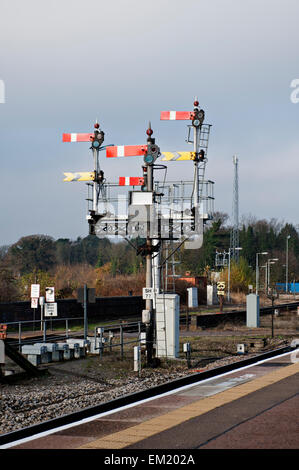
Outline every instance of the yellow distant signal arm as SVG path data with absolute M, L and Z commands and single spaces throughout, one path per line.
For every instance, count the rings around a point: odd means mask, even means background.
M 76 173 L 66 172 L 64 173 L 65 177 L 63 181 L 65 182 L 84 181 L 95 181 L 95 172 L 93 171 L 91 172 L 74 172 Z
M 165 161 L 187 161 L 194 160 L 195 158 L 195 152 L 191 152 L 184 151 L 180 152 L 162 152 L 163 158 L 160 160 Z

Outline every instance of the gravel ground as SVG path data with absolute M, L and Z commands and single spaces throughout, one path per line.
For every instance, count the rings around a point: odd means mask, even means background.
M 186 375 L 196 371 L 214 368 L 234 362 L 242 360 L 244 356 L 222 354 L 222 358 L 214 358 L 214 360 L 193 361 L 194 368 L 188 369 L 185 360 L 169 361 L 159 368 L 153 369 L 143 368 L 140 378 L 133 370 L 132 361 L 120 361 L 119 357 L 107 356 L 101 359 L 97 356 L 88 356 L 84 359 L 47 364 L 48 373 L 46 377 L 23 380 L 15 384 L 0 384 L 0 434 L 4 434 L 80 410 L 84 408 L 105 402 L 121 396 L 146 389 Z M 283 344 L 276 344 L 276 348 Z M 253 353 L 245 356 L 250 357 Z

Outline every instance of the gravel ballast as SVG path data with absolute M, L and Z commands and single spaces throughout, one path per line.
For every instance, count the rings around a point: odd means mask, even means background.
M 42 378 L 27 379 L 21 383 L 1 385 L 0 416 L 1 414 L 0 433 L 4 434 L 87 408 L 126 395 L 153 387 L 198 371 L 198 369 L 188 369 L 185 364 L 174 370 L 173 366 L 169 369 L 143 369 L 140 377 L 136 374 L 128 373 L 128 375 L 117 379 L 113 378 L 102 378 L 96 371 L 94 367 L 88 376 L 82 376 L 78 371 L 84 359 L 68 365 L 60 367 L 49 367 L 49 375 Z M 217 360 L 205 366 L 203 370 L 219 367 L 238 361 L 244 358 L 234 356 Z

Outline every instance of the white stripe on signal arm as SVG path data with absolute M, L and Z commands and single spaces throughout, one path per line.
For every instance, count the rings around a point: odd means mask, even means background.
M 125 151 L 125 146 L 117 146 L 117 156 L 120 157 L 124 157 Z

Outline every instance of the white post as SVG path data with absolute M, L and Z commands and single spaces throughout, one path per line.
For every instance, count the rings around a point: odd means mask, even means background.
M 140 346 L 135 346 L 134 349 L 134 371 L 140 373 L 141 365 L 141 350 Z
M 286 293 L 288 293 L 288 264 L 288 241 L 290 237 L 290 236 L 289 234 L 286 238 Z
M 256 253 L 256 295 L 258 294 L 258 290 L 259 278 L 259 273 L 258 258 L 259 253 Z
M 230 300 L 230 274 L 231 258 L 230 251 L 231 251 L 229 247 L 228 255 L 229 253 L 229 258 L 228 275 L 228 293 L 227 298 L 229 302 Z

